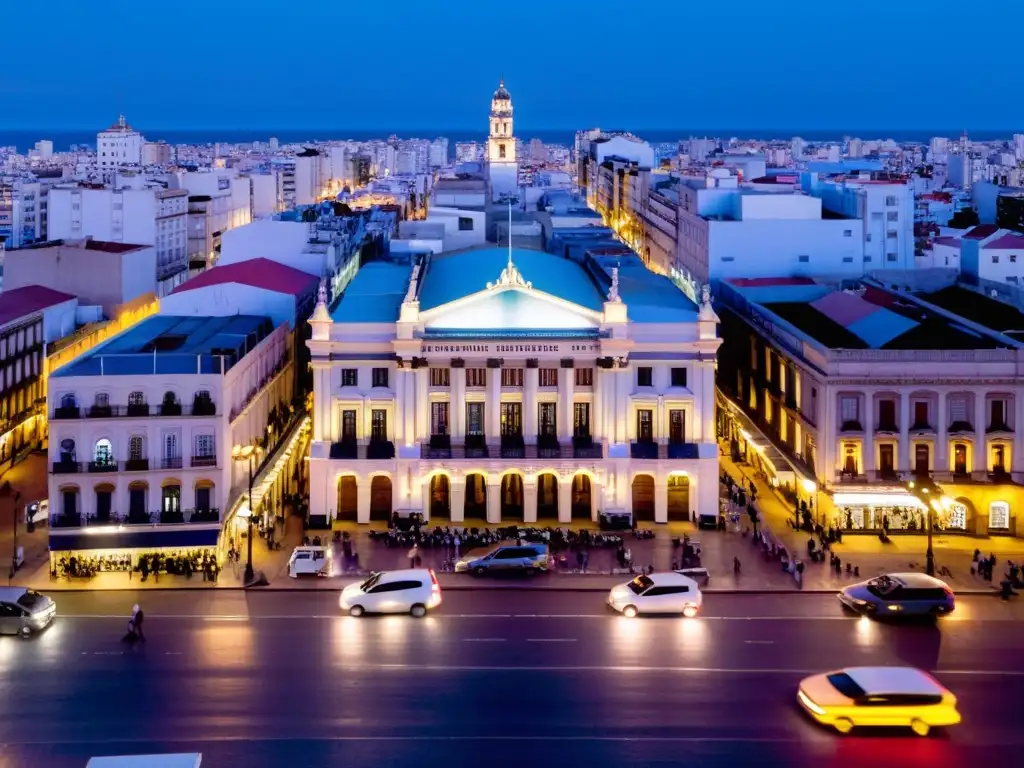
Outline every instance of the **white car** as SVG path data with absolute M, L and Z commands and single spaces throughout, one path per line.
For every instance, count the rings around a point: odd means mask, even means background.
M 408 613 L 419 619 L 442 602 L 441 588 L 433 571 L 429 569 L 405 569 L 375 573 L 362 583 L 350 584 L 342 590 L 339 601 L 340 609 L 356 617 L 369 613 Z
M 296 578 L 301 575 L 328 576 L 333 576 L 333 559 L 328 548 L 321 546 L 297 546 L 293 551 L 288 564 L 289 577 Z
M 702 604 L 702 595 L 696 581 L 688 576 L 674 572 L 665 572 L 638 576 L 630 582 L 616 586 L 611 590 L 607 601 L 610 606 L 630 619 L 640 614 L 674 614 L 692 617 L 697 614 Z

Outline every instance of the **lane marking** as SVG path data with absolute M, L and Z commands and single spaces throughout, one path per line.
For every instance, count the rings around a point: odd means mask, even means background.
M 771 640 L 745 640 L 744 642 L 745 644 L 764 645 L 771 645 L 775 642 Z
M 526 642 L 575 642 L 578 640 L 575 638 L 528 638 Z
M 462 640 L 465 642 L 505 642 L 507 638 L 463 638 Z
M 714 667 L 657 666 L 610 665 L 516 666 L 483 665 L 363 664 L 345 667 L 354 671 L 371 669 L 375 670 L 457 672 L 478 671 L 529 672 L 595 672 L 604 670 L 617 672 L 630 673 L 642 672 L 731 675 L 804 675 L 819 674 L 821 669 L 724 668 Z M 952 670 L 936 669 L 931 671 L 938 675 L 993 677 L 1003 676 L 1024 677 L 1024 670 Z

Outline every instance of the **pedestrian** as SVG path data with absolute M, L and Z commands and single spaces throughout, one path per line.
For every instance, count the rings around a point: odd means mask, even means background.
M 583 550 L 578 548 L 576 552 L 576 556 L 577 570 L 583 571 Z
M 460 556 L 460 551 L 461 539 L 457 532 L 454 537 L 454 556 L 457 560 Z
M 587 571 L 589 560 L 589 551 L 585 546 L 582 551 L 582 568 L 583 572 Z
M 145 643 L 145 637 L 143 630 L 144 613 L 139 605 L 135 604 L 133 608 L 131 623 L 133 626 L 135 638 Z
M 418 544 L 414 543 L 412 547 L 408 552 L 409 566 L 411 568 L 416 568 L 419 560 L 419 549 Z
M 738 557 L 734 557 L 734 574 L 739 575 L 741 569 L 741 565 Z

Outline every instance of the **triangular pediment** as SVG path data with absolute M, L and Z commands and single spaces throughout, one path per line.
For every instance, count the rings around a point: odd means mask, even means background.
M 588 309 L 528 288 L 508 287 L 483 291 L 423 313 L 422 318 L 425 329 L 482 330 L 520 329 L 545 330 L 596 330 L 600 323 L 600 314 Z

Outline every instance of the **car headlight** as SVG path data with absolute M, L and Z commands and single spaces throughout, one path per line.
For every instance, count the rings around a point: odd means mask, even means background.
M 798 696 L 802 704 L 809 710 L 818 715 L 825 715 L 825 710 L 812 701 L 802 690 L 798 690 Z

